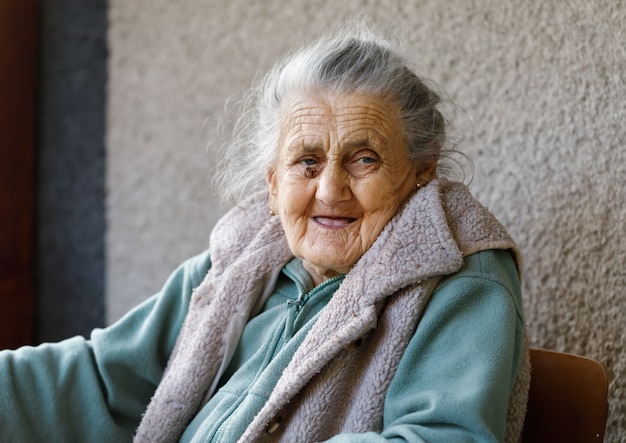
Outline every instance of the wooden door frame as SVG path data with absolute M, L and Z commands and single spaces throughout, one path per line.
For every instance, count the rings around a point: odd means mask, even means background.
M 0 0 L 0 349 L 17 347 L 21 345 L 33 343 L 35 334 L 34 284 L 35 218 L 35 156 L 37 95 L 38 7 L 37 0 Z

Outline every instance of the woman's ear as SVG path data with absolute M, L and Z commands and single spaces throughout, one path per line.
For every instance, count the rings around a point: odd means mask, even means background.
M 269 194 L 269 200 L 270 206 L 274 206 L 273 205 L 276 199 L 277 193 L 277 187 L 278 189 L 276 174 L 274 167 L 268 167 L 266 170 L 266 182 L 268 186 Z
M 431 164 L 423 167 L 418 171 L 417 175 L 418 183 L 422 183 L 425 184 L 431 181 L 436 178 L 437 166 L 436 162 Z

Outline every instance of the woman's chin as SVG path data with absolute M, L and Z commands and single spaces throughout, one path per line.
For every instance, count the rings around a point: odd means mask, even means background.
M 327 250 L 317 253 L 305 254 L 302 258 L 305 269 L 313 276 L 316 274 L 325 279 L 331 278 L 337 275 L 347 274 L 350 270 L 356 261 L 357 260 L 344 259 L 338 260 L 336 255 L 329 254 Z

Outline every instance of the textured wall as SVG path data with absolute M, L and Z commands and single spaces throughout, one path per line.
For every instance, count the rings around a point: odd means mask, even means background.
M 626 321 L 625 150 L 626 9 L 618 1 L 548 0 L 505 2 L 498 0 L 405 1 L 347 0 L 286 0 L 244 1 L 190 0 L 173 5 L 167 0 L 111 0 L 109 112 L 108 117 L 108 313 L 110 321 L 158 289 L 171 269 L 184 258 L 207 247 L 209 231 L 220 212 L 212 193 L 205 145 L 225 100 L 233 93 L 242 92 L 257 72 L 264 72 L 278 55 L 346 18 L 365 12 L 384 29 L 391 27 L 406 37 L 423 71 L 450 95 L 458 143 L 475 162 L 476 172 L 471 188 L 511 230 L 525 255 L 524 289 L 531 344 L 593 356 L 608 365 L 612 378 L 608 442 L 626 439 L 626 381 L 622 378 L 626 365 L 622 346 Z

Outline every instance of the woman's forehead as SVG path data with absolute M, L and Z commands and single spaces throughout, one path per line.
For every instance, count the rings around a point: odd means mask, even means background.
M 322 136 L 326 133 L 333 132 L 342 132 L 344 136 L 354 133 L 380 132 L 382 136 L 393 135 L 399 128 L 399 122 L 398 113 L 394 106 L 379 98 L 360 94 L 309 94 L 293 98 L 285 102 L 282 112 L 281 131 L 284 135 L 301 136 Z

